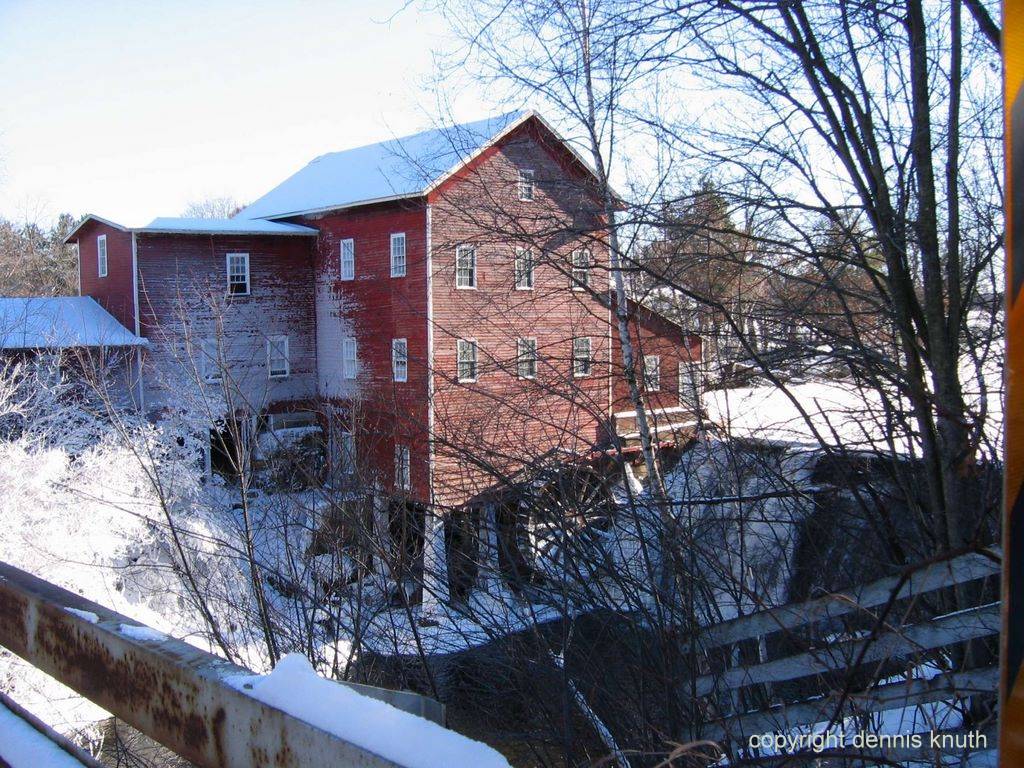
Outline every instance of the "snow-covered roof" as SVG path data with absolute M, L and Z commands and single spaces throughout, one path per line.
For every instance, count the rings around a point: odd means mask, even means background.
M 321 155 L 231 218 L 221 219 L 158 217 L 144 227 L 127 227 L 91 214 L 85 217 L 66 238 L 65 242 L 77 241 L 80 229 L 89 221 L 96 221 L 125 232 L 156 234 L 261 235 L 317 235 L 316 229 L 271 220 L 344 208 L 364 204 L 426 195 L 475 157 L 529 119 L 534 119 L 561 142 L 570 155 L 589 173 L 594 174 L 593 168 L 575 148 L 561 137 L 543 117 L 534 111 L 520 110 L 474 122 L 450 126 L 347 150 Z
M 134 334 L 122 325 L 91 297 L 77 296 L 73 297 L 40 297 L 18 298 L 0 297 L 0 349 L 54 349 L 109 346 L 146 346 L 148 342 Z
M 421 195 L 495 141 L 536 113 L 527 111 L 515 111 L 489 119 L 422 132 L 414 135 L 320 156 L 237 214 L 236 218 L 247 219 L 274 218 L 329 210 L 367 203 Z
M 304 226 L 256 219 L 251 220 L 231 218 L 198 218 L 158 217 L 144 227 L 138 228 L 132 231 L 143 233 L 246 235 L 262 235 L 309 236 L 319 234 L 316 229 Z

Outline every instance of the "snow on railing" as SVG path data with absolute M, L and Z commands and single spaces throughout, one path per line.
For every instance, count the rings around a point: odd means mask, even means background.
M 437 723 L 404 710 L 437 714 L 439 705 L 412 694 L 348 685 L 318 677 L 303 657 L 287 656 L 270 675 L 261 676 L 154 630 L 5 563 L 0 563 L 0 644 L 186 759 L 202 767 L 234 768 L 320 766 L 406 766 L 420 768 L 453 765 L 508 767 L 507 761 L 493 749 L 448 730 Z M 385 702 L 391 692 L 402 709 Z
M 102 764 L 93 758 L 68 739 L 55 731 L 4 694 L 0 692 L 0 765 L 12 768 L 84 768 L 103 768 Z

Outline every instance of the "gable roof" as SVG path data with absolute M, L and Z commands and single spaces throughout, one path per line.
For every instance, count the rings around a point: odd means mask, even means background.
M 81 229 L 89 222 L 98 222 L 124 232 L 158 234 L 261 235 L 316 235 L 318 230 L 272 220 L 335 210 L 360 205 L 427 195 L 471 161 L 531 118 L 559 142 L 569 160 L 591 176 L 597 176 L 590 163 L 537 112 L 520 110 L 483 120 L 423 132 L 413 135 L 320 156 L 229 219 L 202 219 L 178 217 L 158 217 L 144 227 L 128 227 L 92 214 L 87 214 L 65 238 L 64 243 L 76 242 Z M 622 200 L 615 190 L 611 190 L 616 200 Z
M 196 234 L 314 236 L 318 234 L 318 230 L 306 226 L 256 219 L 251 220 L 231 218 L 224 219 L 204 218 L 158 217 L 144 227 L 136 228 L 131 231 L 148 234 Z
M 517 111 L 479 121 L 432 130 L 405 137 L 320 156 L 237 214 L 236 219 L 272 219 L 328 211 L 364 204 L 425 195 L 479 154 L 531 118 L 535 118 L 563 144 L 580 164 L 592 174 L 589 164 L 534 111 Z
M 132 333 L 89 296 L 63 296 L 59 297 L 32 297 L 22 298 L 0 297 L 0 349 L 16 350 L 57 349 L 107 346 L 116 347 L 148 346 L 148 342 Z
M 647 301 L 627 295 L 627 316 L 636 317 L 639 313 L 644 312 L 672 326 L 681 333 L 688 336 L 700 336 L 697 332 L 686 328 L 678 321 L 668 316 L 663 310 Z M 617 303 L 617 292 L 613 289 L 609 289 L 608 294 L 610 303 L 614 307 Z
M 63 243 L 67 244 L 78 240 L 78 233 L 88 223 L 95 221 L 115 229 L 127 232 L 129 228 L 117 223 L 93 214 L 86 214 L 72 230 L 64 238 Z

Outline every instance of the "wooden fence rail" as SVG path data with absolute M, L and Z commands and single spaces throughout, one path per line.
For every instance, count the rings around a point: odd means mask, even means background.
M 873 631 L 786 656 L 749 665 L 734 664 L 720 671 L 698 676 L 692 689 L 701 699 L 724 693 L 736 704 L 742 688 L 775 684 L 852 669 L 856 665 L 908 660 L 919 653 L 935 654 L 964 642 L 997 635 L 1001 631 L 1000 603 L 994 602 L 901 626 L 888 623 Z M 699 737 L 743 746 L 753 734 L 787 732 L 833 721 L 841 725 L 845 718 L 993 694 L 998 689 L 999 673 L 994 665 L 974 669 L 951 671 L 933 670 L 933 674 L 894 682 L 890 677 L 864 690 L 843 693 L 827 690 L 815 697 L 750 711 L 725 714 L 703 725 Z M 746 641 L 755 642 L 764 650 L 766 636 L 783 632 L 801 635 L 800 630 L 842 617 L 851 617 L 897 600 L 916 598 L 934 591 L 967 584 L 999 573 L 1002 553 L 996 547 L 929 564 L 905 576 L 889 577 L 832 595 L 748 614 L 708 628 L 696 640 L 697 648 L 704 653 Z M 902 760 L 915 751 L 899 750 Z
M 933 563 L 910 575 L 901 587 L 899 576 L 887 577 L 856 588 L 799 603 L 765 610 L 728 620 L 706 630 L 700 638 L 701 648 L 710 648 L 764 635 L 777 631 L 797 628 L 815 622 L 846 615 L 885 604 L 896 590 L 896 599 L 918 596 L 953 584 L 962 584 L 984 577 L 999 574 L 1001 566 L 1001 551 L 997 548 L 992 548 L 983 553 L 970 553 L 948 561 Z

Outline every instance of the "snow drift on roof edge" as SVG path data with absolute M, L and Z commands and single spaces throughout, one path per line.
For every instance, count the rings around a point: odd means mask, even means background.
M 0 297 L 0 349 L 58 349 L 84 347 L 146 346 L 148 341 L 133 334 L 89 296 L 61 296 L 57 297 Z
M 488 144 L 492 139 L 529 113 L 517 111 L 479 121 L 421 132 L 413 135 L 320 156 L 236 215 L 238 219 L 255 219 L 272 218 L 384 199 L 421 193 L 432 183 Z
M 275 222 L 258 219 L 249 220 L 232 218 L 157 217 L 144 227 L 135 230 L 141 232 L 164 232 L 190 234 L 219 234 L 280 234 L 315 235 L 318 230 L 298 225 Z

